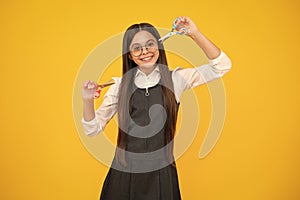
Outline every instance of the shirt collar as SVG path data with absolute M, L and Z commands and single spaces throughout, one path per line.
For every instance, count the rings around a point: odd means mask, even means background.
M 135 77 L 140 76 L 138 75 L 142 75 L 147 76 L 147 75 L 138 68 L 137 69 L 137 73 L 136 71 Z M 154 68 L 154 69 L 148 76 L 152 74 L 158 72 L 160 72 L 158 65 Z

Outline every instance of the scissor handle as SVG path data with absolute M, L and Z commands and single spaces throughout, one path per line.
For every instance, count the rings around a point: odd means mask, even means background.
M 181 35 L 186 35 L 188 33 L 188 29 L 186 28 L 181 28 L 180 30 L 175 33 Z M 176 23 L 178 20 L 181 21 L 179 17 L 177 18 L 173 21 L 173 25 L 172 30 L 173 32 L 177 27 Z
M 100 96 L 100 94 L 103 88 L 111 85 L 115 84 L 114 80 L 112 79 L 106 82 L 107 83 L 97 85 L 98 87 L 95 93 L 94 94 L 94 99 L 101 97 Z
M 178 32 L 177 30 L 177 34 L 182 35 L 186 35 L 188 33 L 188 29 L 186 28 L 181 28 Z
M 174 30 L 177 26 L 176 23 L 177 21 L 181 21 L 179 17 L 177 17 L 173 22 L 173 28 Z

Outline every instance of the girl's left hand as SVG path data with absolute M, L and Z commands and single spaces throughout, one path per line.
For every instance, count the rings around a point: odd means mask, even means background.
M 178 25 L 176 29 L 178 32 L 180 29 L 181 28 L 187 28 L 188 30 L 187 36 L 188 36 L 192 37 L 196 35 L 197 31 L 198 33 L 199 31 L 197 27 L 193 21 L 189 18 L 185 16 L 179 16 L 178 19 L 181 19 L 176 22 L 176 25 Z

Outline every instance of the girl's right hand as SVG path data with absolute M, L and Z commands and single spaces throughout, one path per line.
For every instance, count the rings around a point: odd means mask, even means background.
M 99 97 L 101 92 L 101 90 L 97 90 L 98 88 L 98 84 L 96 82 L 89 80 L 88 80 L 83 83 L 82 92 L 82 96 L 83 100 L 92 100 Z

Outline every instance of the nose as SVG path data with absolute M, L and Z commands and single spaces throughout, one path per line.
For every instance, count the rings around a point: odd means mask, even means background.
M 148 52 L 148 48 L 144 46 L 142 48 L 142 54 L 147 54 Z

